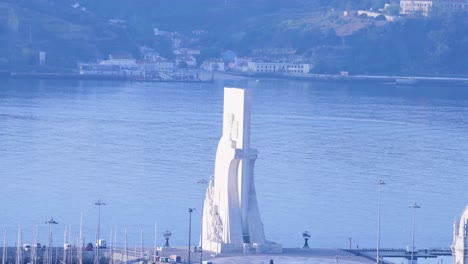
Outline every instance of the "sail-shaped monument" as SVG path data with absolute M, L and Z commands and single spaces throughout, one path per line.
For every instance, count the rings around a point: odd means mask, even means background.
M 254 182 L 254 165 L 257 158 L 257 150 L 250 148 L 250 120 L 251 94 L 250 90 L 235 88 L 224 88 L 223 128 L 222 135 L 217 148 L 214 175 L 209 184 L 204 202 L 203 215 L 202 246 L 204 250 L 217 253 L 238 252 L 277 253 L 281 253 L 282 249 L 281 245 L 266 240 L 262 222 L 259 211 Z

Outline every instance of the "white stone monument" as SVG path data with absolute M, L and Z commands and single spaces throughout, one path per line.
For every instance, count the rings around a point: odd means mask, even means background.
M 454 226 L 453 243 L 451 247 L 454 259 L 454 264 L 468 264 L 468 209 L 468 205 L 464 210 L 459 220 L 455 219 Z
M 210 181 L 204 204 L 202 242 L 203 249 L 216 253 L 237 252 L 278 253 L 282 251 L 281 245 L 266 241 L 258 207 L 254 182 L 254 164 L 257 157 L 257 151 L 250 148 L 250 94 L 249 90 L 234 88 L 224 88 L 224 103 L 223 132 L 217 148 L 214 176 Z

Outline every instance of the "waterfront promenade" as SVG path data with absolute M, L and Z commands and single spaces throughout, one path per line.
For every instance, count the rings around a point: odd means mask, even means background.
M 253 78 L 258 79 L 267 78 L 308 81 L 313 82 L 352 83 L 366 83 L 389 84 L 412 86 L 449 85 L 468 86 L 468 78 L 464 77 L 422 76 L 407 76 L 385 75 L 362 75 L 318 74 L 268 73 L 232 72 L 220 72 L 196 71 L 196 73 L 170 73 L 175 77 L 161 78 L 138 78 L 133 76 L 121 75 L 88 74 L 68 73 L 56 73 L 52 72 L 48 73 L 24 72 L 0 72 L 0 77 L 4 77 L 14 79 L 48 79 L 83 80 L 101 80 L 124 81 L 149 82 L 211 82 L 215 79 L 236 79 Z M 163 74 L 165 77 L 170 75 Z
M 292 264 L 331 264 L 342 263 L 346 264 L 369 263 L 375 263 L 375 261 L 362 256 L 357 256 L 354 254 L 338 249 L 311 249 L 289 248 L 284 248 L 282 254 L 253 254 L 245 255 L 241 254 L 237 255 L 222 255 L 218 257 L 210 259 L 215 264 L 233 264 L 237 263 L 254 264 L 269 264 L 272 259 L 273 263 Z
M 233 264 L 237 263 L 254 264 L 270 263 L 271 259 L 274 263 L 291 264 L 323 264 L 342 263 L 346 264 L 369 263 L 375 263 L 375 249 L 365 249 L 355 250 L 315 248 L 311 249 L 293 248 L 284 248 L 282 254 L 258 254 L 252 253 L 246 254 L 242 253 L 230 254 L 216 254 L 206 251 L 203 252 L 203 260 L 211 261 L 214 264 Z M 111 248 L 100 249 L 100 264 L 115 263 L 164 263 L 170 260 L 170 256 L 180 256 L 182 263 L 187 263 L 188 257 L 188 249 L 183 247 L 171 248 L 160 248 L 156 251 L 152 248 L 146 248 L 128 249 L 120 248 Z M 75 246 L 67 251 L 60 247 L 53 247 L 53 259 L 52 263 L 78 263 L 77 259 L 81 258 L 83 264 L 94 263 L 95 251 L 86 251 L 84 250 L 80 253 Z M 439 256 L 444 256 L 451 255 L 451 251 L 446 249 L 432 250 L 426 250 L 422 249 L 414 255 L 420 258 L 435 258 Z M 402 249 L 381 249 L 381 255 L 383 258 L 408 258 L 409 253 Z M 7 251 L 9 256 L 6 259 L 6 263 L 16 262 L 16 257 L 19 256 L 16 247 L 9 247 Z M 33 263 L 32 258 L 32 251 L 25 251 L 21 248 L 21 263 Z M 36 260 L 34 263 L 46 263 L 44 259 L 44 251 L 41 250 L 36 253 Z M 200 257 L 200 251 L 191 252 L 191 263 L 199 263 Z M 0 247 L 0 259 L 3 251 Z M 389 263 L 384 259 L 383 263 Z

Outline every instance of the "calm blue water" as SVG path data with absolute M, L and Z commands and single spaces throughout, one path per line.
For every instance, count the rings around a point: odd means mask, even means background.
M 184 246 L 188 239 L 188 207 L 200 208 L 203 189 L 197 182 L 200 178 L 209 178 L 213 170 L 215 152 L 222 127 L 223 86 L 232 86 L 253 89 L 252 146 L 260 151 L 255 170 L 259 205 L 268 239 L 290 247 L 302 246 L 301 232 L 307 230 L 313 235 L 309 243 L 313 247 L 348 247 L 348 237 L 352 238 L 353 247 L 376 247 L 377 179 L 384 179 L 387 183 L 382 189 L 381 218 L 381 247 L 404 247 L 411 243 L 412 211 L 408 207 L 414 200 L 423 207 L 416 212 L 416 243 L 418 247 L 447 247 L 451 245 L 453 219 L 461 213 L 468 200 L 468 89 L 452 87 L 404 87 L 369 85 L 323 84 L 274 80 L 250 81 L 218 81 L 213 84 L 146 83 L 72 81 L 0 80 L 0 228 L 7 228 L 9 245 L 14 245 L 19 224 L 23 231 L 23 242 L 31 242 L 33 227 L 38 226 L 40 242 L 46 243 L 47 226 L 44 222 L 52 215 L 59 223 L 55 229 L 55 244 L 62 244 L 64 228 L 70 224 L 75 239 L 79 230 L 80 214 L 83 214 L 85 241 L 92 241 L 97 226 L 98 209 L 93 203 L 100 198 L 108 204 L 102 207 L 101 234 L 108 237 L 112 229 L 117 229 L 119 244 L 123 245 L 123 229 L 127 228 L 130 245 L 139 245 L 141 229 L 144 233 L 144 244 L 152 247 L 156 220 L 158 245 L 162 243 L 162 231 L 172 230 L 172 245 Z M 193 215 L 193 237 L 198 238 L 201 214 L 199 209 Z

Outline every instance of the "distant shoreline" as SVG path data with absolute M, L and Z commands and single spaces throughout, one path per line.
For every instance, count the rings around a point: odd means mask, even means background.
M 468 86 L 468 78 L 454 77 L 435 77 L 413 76 L 395 76 L 373 75 L 348 75 L 326 74 L 298 74 L 276 73 L 225 73 L 237 76 L 241 76 L 260 79 L 264 78 L 273 79 L 281 79 L 305 81 L 320 82 L 349 83 L 365 83 L 390 84 L 406 86 L 416 86 L 439 85 L 445 85 Z
M 389 84 L 407 86 L 453 85 L 458 86 L 468 86 L 468 78 L 456 77 L 435 77 L 413 76 L 395 76 L 373 75 L 349 75 L 327 74 L 298 74 L 276 73 L 254 73 L 232 72 L 213 72 L 201 71 L 202 74 L 212 76 L 208 79 L 194 79 L 172 80 L 146 79 L 140 79 L 132 76 L 114 75 L 100 75 L 96 74 L 90 75 L 84 75 L 76 73 L 59 73 L 49 72 L 45 73 L 29 72 L 16 72 L 0 71 L 0 77 L 14 79 L 57 79 L 80 80 L 126 81 L 139 82 L 182 82 L 199 83 L 212 82 L 215 80 L 237 80 L 260 79 L 281 79 L 301 81 L 320 82 L 345 83 L 362 83 Z
M 10 72 L 4 71 L 0 73 L 0 78 L 19 79 L 46 79 L 77 80 L 92 80 L 115 81 L 147 82 L 185 82 L 198 83 L 213 82 L 214 79 L 212 74 L 207 75 L 206 73 L 200 74 L 196 72 L 195 73 L 191 72 L 190 74 L 184 73 L 177 73 L 174 79 L 166 79 L 146 78 L 138 76 L 130 75 L 124 75 L 86 74 L 72 73 L 50 72 Z

